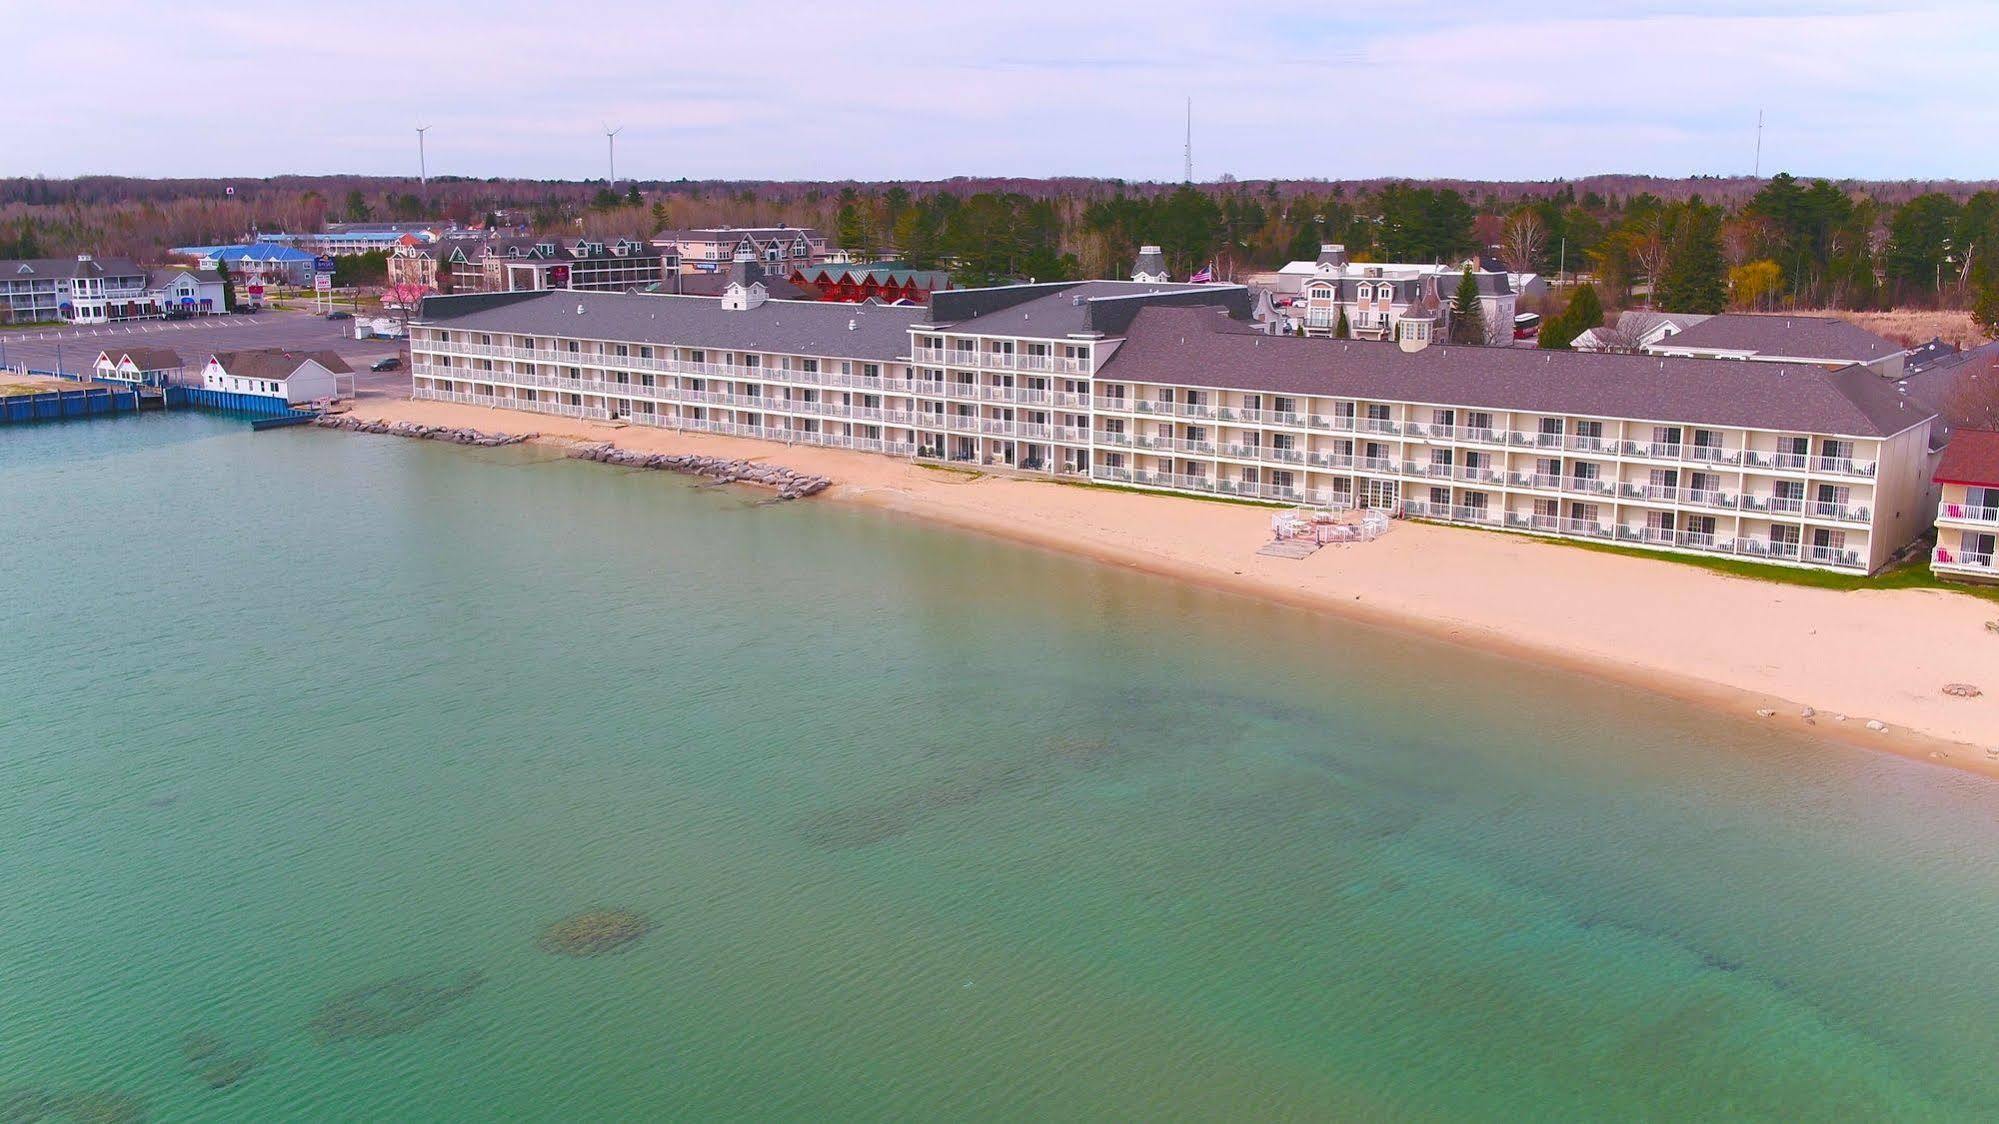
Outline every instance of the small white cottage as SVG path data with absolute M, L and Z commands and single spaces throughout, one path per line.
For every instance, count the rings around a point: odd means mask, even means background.
M 340 397 L 343 378 L 351 385 L 352 368 L 331 351 L 290 351 L 279 349 L 256 349 L 212 354 L 202 374 L 203 389 L 229 393 L 280 398 L 292 405 Z
M 107 350 L 100 352 L 93 366 L 93 376 L 96 381 L 149 386 L 167 386 L 179 382 L 185 366 L 177 352 L 167 348 L 137 347 L 127 349 Z

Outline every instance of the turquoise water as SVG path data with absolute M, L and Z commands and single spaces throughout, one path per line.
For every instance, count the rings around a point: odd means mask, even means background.
M 10 428 L 0 443 L 0 1117 L 113 1109 L 161 1119 L 1136 1118 L 1985 1118 L 1999 1114 L 1999 787 L 1945 770 L 1792 737 L 1623 688 L 823 503 L 760 505 L 755 495 L 508 449 L 482 451 L 180 416 Z M 654 927 L 617 954 L 573 960 L 537 947 L 544 925 L 592 907 L 636 910 Z

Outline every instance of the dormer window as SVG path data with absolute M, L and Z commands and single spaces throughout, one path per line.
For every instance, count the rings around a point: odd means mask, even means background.
M 1373 286 L 1364 283 L 1359 286 L 1357 291 L 1358 297 L 1361 301 L 1367 301 L 1372 299 L 1373 293 Z

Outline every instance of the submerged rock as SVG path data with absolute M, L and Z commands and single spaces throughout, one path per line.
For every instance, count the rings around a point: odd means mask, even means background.
M 653 926 L 649 919 L 633 911 L 606 909 L 588 911 L 561 920 L 544 929 L 538 941 L 538 947 L 549 954 L 576 957 L 591 957 L 619 951 L 644 936 Z
M 197 1076 L 202 1084 L 211 1089 L 220 1090 L 229 1088 L 242 1080 L 261 1063 L 261 1056 L 254 1053 L 246 1053 L 220 1060 L 203 1068 Z
M 182 1039 L 182 1052 L 184 1060 L 191 1065 L 197 1064 L 213 1058 L 225 1051 L 226 1043 L 219 1035 L 205 1029 L 197 1029 L 187 1032 Z
M 1943 694 L 1954 697 L 1971 698 L 1979 697 L 1983 692 L 1973 684 L 1957 682 L 1944 685 L 1941 689 Z
M 322 1045 L 350 1039 L 376 1039 L 409 1031 L 443 1015 L 466 1000 L 484 981 L 484 974 L 474 969 L 463 973 L 454 983 L 440 984 L 429 982 L 423 977 L 406 976 L 371 984 L 338 995 L 325 1002 L 307 1026 Z

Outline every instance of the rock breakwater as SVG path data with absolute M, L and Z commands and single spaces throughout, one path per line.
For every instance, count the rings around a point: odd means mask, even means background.
M 405 421 L 384 422 L 359 419 L 348 415 L 326 415 L 314 420 L 313 425 L 357 432 L 443 441 L 456 444 L 494 447 L 521 443 L 534 438 L 535 434 L 516 435 L 500 433 L 488 433 L 471 428 L 431 426 Z
M 619 448 L 610 444 L 595 444 L 572 449 L 568 455 L 573 458 L 637 469 L 673 471 L 695 475 L 721 483 L 743 483 L 774 489 L 777 500 L 789 500 L 815 495 L 830 486 L 832 481 L 827 477 L 803 473 L 777 465 L 762 462 L 694 454 L 660 454 Z

